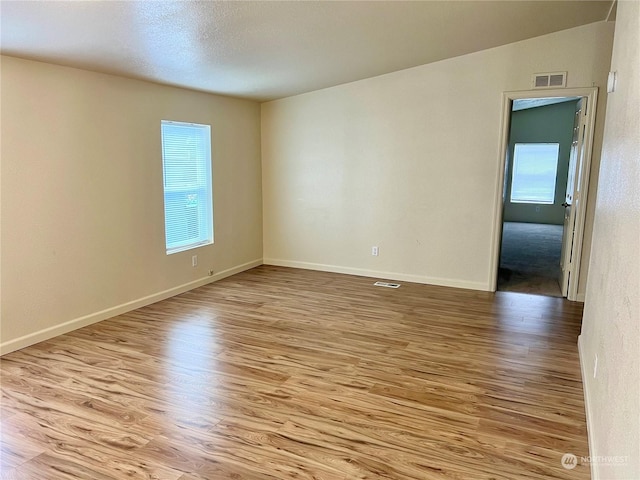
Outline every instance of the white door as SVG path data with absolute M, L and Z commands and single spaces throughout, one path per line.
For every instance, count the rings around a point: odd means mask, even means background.
M 566 193 L 563 205 L 565 208 L 561 258 L 560 263 L 561 270 L 559 280 L 562 294 L 565 298 L 568 293 L 569 282 L 572 271 L 576 220 L 576 206 L 581 202 L 579 189 L 583 167 L 584 153 L 584 141 L 586 124 L 585 117 L 586 97 L 577 102 L 574 120 L 573 137 L 571 148 Z

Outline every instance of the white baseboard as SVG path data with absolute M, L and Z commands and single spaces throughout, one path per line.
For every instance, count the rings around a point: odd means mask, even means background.
M 387 272 L 340 266 L 287 260 L 270 258 L 264 258 L 262 262 L 266 265 L 272 265 L 337 273 L 369 277 L 390 280 L 451 287 L 485 291 L 489 291 L 489 286 L 483 282 L 472 282 L 460 280 L 435 277 L 429 277 L 417 275 L 394 272 Z
M 584 400 L 587 426 L 589 450 L 589 454 L 592 458 L 597 455 L 596 449 L 592 432 L 593 420 L 593 413 L 590 407 L 589 394 L 590 390 L 589 385 L 591 378 L 587 367 L 583 344 L 582 335 L 578 335 L 578 348 L 582 379 Z M 591 463 L 590 466 L 592 480 L 599 480 L 599 475 L 595 463 Z
M 576 297 L 576 301 L 579 302 L 584 303 L 585 301 L 585 297 L 586 297 L 585 293 L 578 293 Z
M 0 356 L 52 338 L 77 329 L 142 307 L 222 279 L 263 264 L 262 259 L 258 259 L 217 273 L 211 276 L 204 277 L 172 288 L 103 310 L 68 321 L 0 344 Z

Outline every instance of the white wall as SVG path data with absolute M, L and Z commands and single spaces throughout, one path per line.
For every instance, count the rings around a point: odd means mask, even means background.
M 504 91 L 531 89 L 532 73 L 568 70 L 568 87 L 605 86 L 610 58 L 613 24 L 601 22 L 501 47 L 277 101 L 262 104 L 264 262 L 479 289 L 488 289 L 492 270 L 489 260 L 498 174 L 501 97 Z M 599 153 L 602 119 L 597 124 L 596 149 Z M 372 245 L 380 246 L 380 257 L 370 256 Z M 587 237 L 585 251 L 588 256 L 590 241 Z M 602 112 L 606 95 L 600 95 Z M 590 222 L 593 208 L 591 204 L 587 215 Z
M 593 246 L 580 345 L 588 418 L 591 456 L 628 456 L 619 464 L 600 464 L 593 467 L 593 480 L 615 479 L 636 480 L 640 478 L 640 3 L 636 1 L 619 1 L 618 6 L 613 56 L 611 70 L 618 73 L 617 90 L 609 96 L 593 237 Z M 594 379 L 595 355 L 599 358 Z
M 260 106 L 255 102 L 233 99 L 74 69 L 2 56 L 1 84 L 2 232 L 1 245 L 2 285 L 0 351 L 6 352 L 208 282 L 207 270 L 214 268 L 218 278 L 262 261 L 262 245 L 260 137 Z M 169 256 L 165 255 L 160 121 L 164 119 L 210 124 L 212 128 L 215 244 Z M 191 254 L 198 254 L 198 268 L 191 267 Z

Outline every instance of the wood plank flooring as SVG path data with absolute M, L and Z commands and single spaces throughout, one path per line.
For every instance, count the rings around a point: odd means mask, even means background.
M 2 400 L 0 408 L 2 479 L 337 479 L 589 479 L 589 468 L 582 464 L 569 471 L 561 465 L 562 454 L 589 455 L 577 345 L 582 307 L 562 299 L 502 292 L 495 294 L 411 284 L 395 289 L 374 287 L 372 278 L 263 266 L 173 298 L 4 356 L 0 361 Z

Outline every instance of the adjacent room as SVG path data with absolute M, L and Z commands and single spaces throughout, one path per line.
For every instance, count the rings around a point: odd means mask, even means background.
M 38 2 L 3 0 L 0 4 L 0 471 L 1 479 L 417 479 L 640 480 L 640 80 L 640 2 L 634 1 L 217 2 L 144 1 Z
M 574 132 L 578 134 L 579 126 L 578 103 L 583 100 L 575 97 L 554 97 L 517 100 L 513 102 L 509 131 L 508 158 L 506 165 L 502 237 L 501 242 L 499 290 L 562 297 L 567 296 L 561 287 L 562 277 L 561 259 L 564 250 L 563 243 L 567 236 L 563 235 L 566 211 L 569 206 L 567 198 L 572 196 L 577 170 L 577 137 L 574 143 Z

